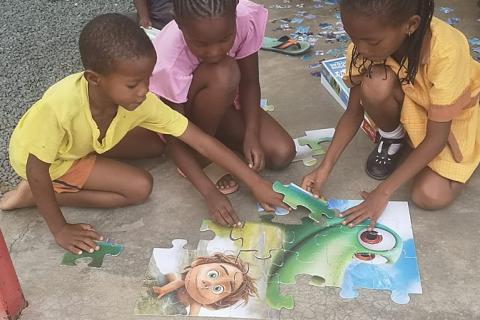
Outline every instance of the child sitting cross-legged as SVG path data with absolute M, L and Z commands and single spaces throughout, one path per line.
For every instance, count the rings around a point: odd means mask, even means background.
M 69 224 L 58 207 L 63 206 L 106 208 L 127 206 L 144 202 L 152 191 L 152 178 L 147 171 L 101 156 L 116 146 L 122 145 L 123 152 L 130 150 L 133 156 L 163 151 L 161 147 L 153 150 L 147 138 L 152 138 L 158 146 L 158 133 L 175 136 L 208 158 L 232 172 L 250 187 L 255 197 L 268 211 L 274 206 L 286 207 L 282 204 L 282 196 L 271 190 L 271 183 L 265 181 L 229 150 L 212 137 L 204 133 L 182 115 L 166 106 L 154 95 L 148 92 L 150 76 L 156 62 L 154 47 L 142 29 L 127 17 L 117 14 L 105 14 L 92 19 L 81 32 L 79 44 L 84 71 L 66 77 L 48 89 L 40 100 L 25 113 L 12 134 L 9 149 L 11 165 L 23 180 L 16 189 L 4 195 L 0 202 L 0 209 L 7 210 L 36 206 L 46 222 L 55 239 L 60 246 L 74 253 L 89 252 L 99 249 L 94 241 L 103 239 L 99 233 L 89 224 Z M 240 223 L 231 211 L 221 210 L 217 222 L 234 226 Z M 145 139 L 123 139 L 129 131 L 142 133 Z

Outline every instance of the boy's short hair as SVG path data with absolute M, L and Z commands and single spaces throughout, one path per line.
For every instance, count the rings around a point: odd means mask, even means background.
M 79 46 L 82 64 L 85 69 L 89 69 L 102 74 L 107 74 L 114 70 L 115 60 L 124 59 L 132 59 L 147 56 L 155 56 L 155 50 L 151 42 L 145 33 L 134 21 L 123 15 L 115 13 L 108 13 L 96 17 L 87 23 L 81 32 L 79 40 Z

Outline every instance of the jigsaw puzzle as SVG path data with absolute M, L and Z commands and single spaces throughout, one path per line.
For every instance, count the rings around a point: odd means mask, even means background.
M 367 231 L 369 220 L 351 229 L 342 225 L 342 218 L 334 216 L 330 218 L 324 213 L 318 222 L 308 217 L 303 218 L 301 224 L 291 225 L 272 222 L 274 215 L 263 215 L 261 221 L 248 221 L 240 228 L 230 228 L 218 225 L 209 220 L 202 222 L 201 231 L 211 231 L 215 233 L 215 239 L 200 241 L 196 250 L 184 250 L 185 240 L 173 240 L 173 248 L 155 248 L 150 263 L 140 296 L 135 307 L 135 314 L 172 315 L 182 314 L 205 316 L 274 319 L 278 318 L 281 308 L 294 308 L 293 297 L 281 294 L 279 286 L 294 284 L 298 275 L 311 275 L 310 285 L 323 287 L 328 286 L 341 288 L 340 296 L 344 298 L 355 298 L 357 288 L 365 288 L 391 291 L 391 299 L 397 303 L 408 303 L 410 294 L 422 293 L 408 206 L 407 202 L 390 202 L 373 231 Z M 359 203 L 360 201 L 332 199 L 324 203 L 322 209 L 327 208 L 330 212 L 343 211 Z M 298 205 L 306 206 L 298 201 Z
M 322 129 L 316 130 L 306 131 L 306 136 L 294 139 L 295 146 L 296 150 L 296 155 L 292 162 L 298 161 L 302 161 L 305 166 L 313 166 L 317 163 L 317 159 L 313 158 L 316 156 L 322 155 L 326 152 L 322 144 L 328 142 L 332 141 L 335 130 L 334 128 L 330 128 L 326 129 Z
M 100 247 L 100 250 L 90 253 L 83 251 L 82 254 L 78 255 L 69 252 L 65 253 L 62 260 L 61 265 L 68 266 L 76 266 L 78 261 L 82 261 L 86 259 L 91 260 L 88 266 L 98 268 L 102 267 L 105 255 L 116 256 L 120 255 L 123 250 L 123 245 L 109 242 L 105 241 L 97 241 L 97 243 Z

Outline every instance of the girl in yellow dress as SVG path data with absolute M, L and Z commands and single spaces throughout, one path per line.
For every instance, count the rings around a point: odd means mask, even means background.
M 480 125 L 479 118 L 480 64 L 471 57 L 468 42 L 461 32 L 433 16 L 434 0 L 342 0 L 340 4 L 342 20 L 346 31 L 352 39 L 352 44 L 348 47 L 345 81 L 351 88 L 348 108 L 339 121 L 331 146 L 319 167 L 303 179 L 302 187 L 318 195 L 335 163 L 360 126 L 365 111 L 379 127 L 381 139 L 368 158 L 365 171 L 373 178 L 384 181 L 369 193 L 363 192 L 364 202 L 340 215 L 347 217 L 343 223 L 353 226 L 368 218 L 373 226 L 387 204 L 393 192 L 412 178 L 411 199 L 419 207 L 432 210 L 443 208 L 451 204 L 463 189 L 480 162 Z M 406 141 L 414 149 L 404 160 L 400 161 Z

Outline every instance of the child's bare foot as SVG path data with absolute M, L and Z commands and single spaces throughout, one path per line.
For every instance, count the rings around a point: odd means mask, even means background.
M 227 172 L 222 168 L 215 164 L 211 164 L 204 168 L 204 172 L 215 184 L 218 190 L 222 193 L 226 195 L 230 194 L 238 190 L 238 184 L 231 174 Z M 176 169 L 181 176 L 186 177 L 184 173 L 178 168 Z
M 236 191 L 238 189 L 238 185 L 234 178 L 233 178 L 231 174 L 226 174 L 217 181 L 216 186 L 219 191 L 225 194 L 229 194 Z
M 34 199 L 27 181 L 23 180 L 17 185 L 16 189 L 8 192 L 0 199 L 0 209 L 4 211 L 16 209 L 20 208 L 24 208 L 31 207 L 35 205 Z

